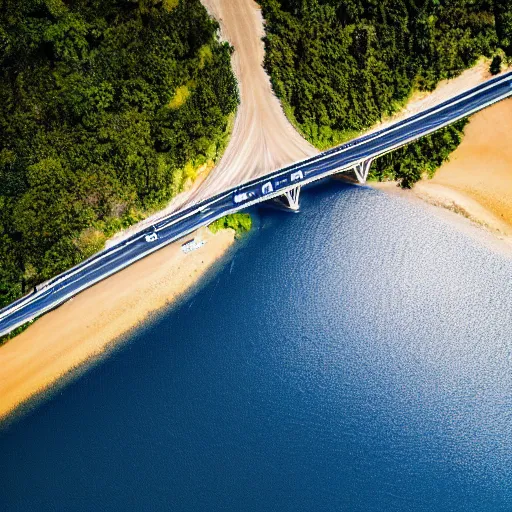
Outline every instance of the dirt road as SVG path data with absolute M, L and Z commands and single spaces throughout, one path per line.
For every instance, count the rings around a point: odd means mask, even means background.
M 264 21 L 258 4 L 253 0 L 201 0 L 211 17 L 218 21 L 221 28 L 221 39 L 229 42 L 235 49 L 232 58 L 232 66 L 238 81 L 241 102 L 238 108 L 230 141 L 221 160 L 205 179 L 198 180 L 192 188 L 178 195 L 163 209 L 135 225 L 115 235 L 106 245 L 112 245 L 168 215 L 254 177 L 260 176 L 286 165 L 318 153 L 318 151 L 298 133 L 285 116 L 280 103 L 273 92 L 269 78 L 263 66 L 264 54 Z
M 253 177 L 260 176 L 285 165 L 319 152 L 301 136 L 289 122 L 272 90 L 269 78 L 263 67 L 264 47 L 262 40 L 264 33 L 264 24 L 260 8 L 254 0 L 202 0 L 210 15 L 218 21 L 221 27 L 221 36 L 231 44 L 235 49 L 232 59 L 233 68 L 239 83 L 241 102 L 237 114 L 231 140 L 222 159 L 206 180 L 193 195 L 191 200 L 195 202 Z

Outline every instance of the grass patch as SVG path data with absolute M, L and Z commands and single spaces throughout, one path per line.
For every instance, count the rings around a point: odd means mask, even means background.
M 179 4 L 179 0 L 163 0 L 163 7 L 169 12 L 176 8 Z
M 215 233 L 221 230 L 230 228 L 235 230 L 237 237 L 251 230 L 252 224 L 252 219 L 250 214 L 244 213 L 236 213 L 234 214 L 230 214 L 215 221 L 208 226 L 211 232 Z
M 199 69 L 203 69 L 204 68 L 206 64 L 211 63 L 213 59 L 213 55 L 212 50 L 209 44 L 206 44 L 201 47 L 200 48 L 198 53 L 199 57 Z
M 0 346 L 4 345 L 5 343 L 26 330 L 37 318 L 35 319 L 30 321 L 26 323 L 15 329 L 8 334 L 0 337 Z

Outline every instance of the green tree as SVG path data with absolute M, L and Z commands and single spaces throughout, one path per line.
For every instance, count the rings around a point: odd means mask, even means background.
M 512 56 L 512 5 L 510 0 L 494 0 L 494 11 L 496 22 L 496 29 L 500 45 L 508 56 Z
M 500 39 L 502 45 L 508 44 L 510 0 L 495 0 L 494 5 L 485 0 L 421 0 L 413 2 L 398 0 L 260 0 L 266 22 L 266 50 L 265 66 L 269 72 L 274 90 L 284 104 L 285 110 L 295 124 L 313 144 L 322 149 L 338 144 L 365 130 L 402 107 L 414 90 L 432 90 L 440 80 L 453 77 L 476 62 L 483 55 L 490 57 L 495 53 Z M 430 140 L 434 147 L 425 155 L 424 141 L 409 147 L 405 153 L 401 152 L 386 157 L 375 167 L 374 178 L 396 177 L 405 186 L 411 186 L 424 172 L 431 173 L 435 161 L 438 165 L 448 154 L 447 148 L 454 149 L 460 139 L 461 130 L 443 132 L 447 136 Z
M 491 64 L 490 65 L 490 70 L 491 74 L 495 75 L 500 73 L 501 69 L 502 61 L 502 57 L 499 55 L 495 55 L 492 60 Z

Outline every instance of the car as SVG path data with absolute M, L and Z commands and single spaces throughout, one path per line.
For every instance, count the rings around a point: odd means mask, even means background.
M 233 197 L 233 202 L 236 204 L 252 199 L 256 196 L 255 192 L 251 191 L 246 192 L 236 193 L 235 193 Z
M 269 194 L 273 192 L 273 187 L 271 182 L 268 182 L 264 184 L 261 189 L 263 195 L 265 195 Z
M 149 243 L 152 242 L 156 241 L 158 238 L 158 234 L 155 232 L 152 233 L 145 236 L 145 241 Z
M 290 179 L 292 182 L 303 179 L 303 175 L 302 171 L 297 171 L 293 173 L 292 173 L 290 177 Z

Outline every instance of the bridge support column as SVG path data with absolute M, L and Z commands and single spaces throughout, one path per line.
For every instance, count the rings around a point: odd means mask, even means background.
M 357 178 L 359 182 L 363 184 L 366 183 L 366 182 L 371 164 L 374 158 L 370 158 L 368 159 L 360 162 L 354 167 L 354 171 Z
M 280 196 L 275 200 L 279 205 L 280 207 L 294 211 L 299 211 L 299 199 L 301 187 L 298 186 L 286 192 L 281 196 Z
M 288 207 L 293 210 L 295 211 L 299 210 L 299 199 L 301 187 L 297 186 L 289 191 L 285 192 L 284 197 L 285 201 L 288 203 Z

